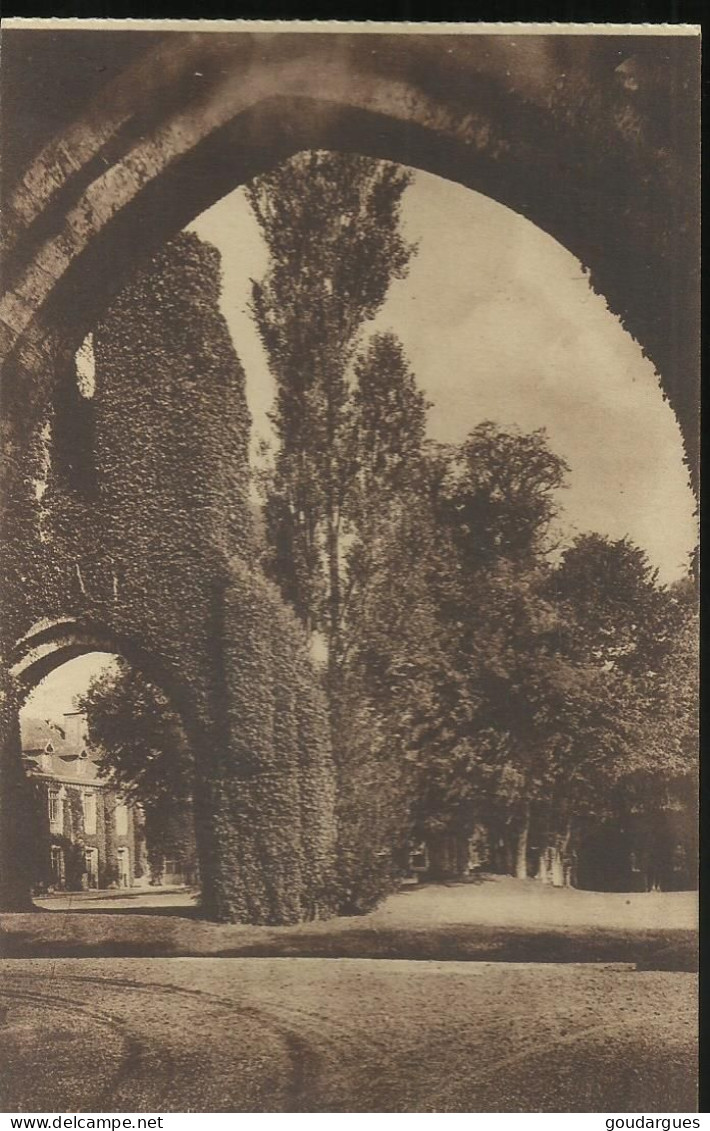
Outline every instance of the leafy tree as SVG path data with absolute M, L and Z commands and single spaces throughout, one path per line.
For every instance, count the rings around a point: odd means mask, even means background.
M 564 744 L 564 714 L 574 677 L 557 648 L 559 621 L 556 608 L 543 597 L 545 569 L 504 560 L 478 575 L 469 602 L 469 619 L 462 637 L 470 714 L 463 737 L 479 805 L 486 804 L 492 833 L 505 844 L 506 866 L 520 877 L 526 877 L 532 809 L 548 798 L 551 779 Z
M 427 723 L 435 702 L 435 681 L 448 647 L 436 600 L 437 587 L 447 567 L 425 494 L 412 491 L 406 502 L 388 507 L 383 503 L 378 518 L 362 528 L 369 531 L 357 553 L 358 581 L 352 587 L 346 650 L 341 668 L 339 693 L 332 703 L 342 762 L 340 802 L 348 816 L 341 826 L 342 874 L 346 893 L 356 893 L 360 908 L 385 891 L 393 876 L 407 867 L 412 818 L 412 801 L 420 792 L 419 769 L 423 746 L 428 742 Z M 348 724 L 355 717 L 358 725 Z
M 557 514 L 556 493 L 564 484 L 566 464 L 549 449 L 544 432 L 525 434 L 484 422 L 437 469 L 436 515 L 457 563 L 440 608 L 449 628 L 450 646 L 446 663 L 439 669 L 435 731 L 421 747 L 420 777 L 425 785 L 419 803 L 420 827 L 468 834 L 483 814 L 494 840 L 506 843 L 507 867 L 526 875 L 531 803 L 544 795 L 556 734 L 556 712 L 565 693 L 567 676 L 556 650 L 558 622 L 555 606 L 545 598 L 549 525 Z
M 444 498 L 445 512 L 459 548 L 463 570 L 469 575 L 503 560 L 517 563 L 524 569 L 543 557 L 549 548 L 546 543 L 551 523 L 558 513 L 557 493 L 563 487 L 569 469 L 563 460 L 550 450 L 544 429 L 527 434 L 518 431 L 501 429 L 489 420 L 477 426 L 453 455 L 451 474 Z
M 339 768 L 339 861 L 346 906 L 361 911 L 392 883 L 393 872 L 402 864 L 410 786 L 402 744 L 396 731 L 407 698 L 394 673 L 431 639 L 429 583 L 431 572 L 427 550 L 432 541 L 425 496 L 424 447 L 426 404 L 405 361 L 401 346 L 390 334 L 374 338 L 356 361 L 350 411 L 351 479 L 343 505 L 340 615 L 336 640 L 331 639 L 328 678 L 335 753 Z M 397 694 L 385 697 L 382 690 L 395 681 Z
M 147 852 L 152 874 L 156 876 L 160 872 L 162 857 L 178 852 L 188 862 L 194 861 L 195 851 L 192 811 L 192 759 L 182 722 L 162 690 L 137 670 L 119 658 L 113 667 L 105 670 L 93 680 L 78 706 L 86 712 L 90 744 L 101 753 L 99 768 L 126 798 L 142 807 L 145 815 Z
M 568 645 L 580 657 L 633 675 L 659 669 L 671 648 L 679 623 L 679 605 L 658 582 L 657 573 L 651 566 L 644 552 L 627 539 L 613 540 L 598 533 L 582 535 L 564 552 L 552 580 L 556 598 L 565 608 L 573 631 Z
M 412 533 L 412 523 L 421 512 L 421 497 L 425 487 L 424 457 L 427 402 L 417 387 L 400 343 L 392 334 L 381 334 L 372 338 L 356 360 L 350 401 L 344 463 L 349 469 L 349 479 L 343 493 L 343 507 L 341 571 L 342 581 L 335 661 L 341 665 L 350 646 L 354 646 L 362 616 L 358 601 L 366 598 L 367 590 L 383 572 L 387 573 L 396 546 L 407 542 Z
M 565 550 L 553 567 L 549 534 L 566 471 L 564 463 L 550 451 L 543 432 L 524 435 L 485 422 L 457 449 L 437 452 L 430 472 L 436 545 L 442 552 L 428 586 L 437 611 L 426 630 L 433 647 L 416 671 L 404 751 L 416 783 L 413 819 L 415 832 L 431 842 L 439 837 L 468 839 L 476 825 L 486 826 L 496 866 L 522 877 L 528 875 L 533 843 L 538 849 L 538 877 L 561 885 L 573 879 L 576 846 L 583 829 L 609 822 L 626 823 L 630 814 L 648 814 L 652 828 L 656 814 L 681 808 L 693 794 L 697 633 L 688 586 L 661 587 L 643 552 L 626 540 L 587 534 Z
M 624 539 L 615 542 L 596 534 L 585 535 L 564 551 L 556 568 L 551 565 L 549 533 L 567 468 L 550 450 L 542 431 L 525 436 L 485 422 L 452 454 L 440 482 L 438 513 L 457 555 L 458 583 L 452 586 L 447 610 L 453 645 L 441 670 L 435 707 L 422 722 L 429 736 L 421 748 L 418 827 L 469 834 L 476 820 L 487 825 L 491 841 L 504 844 L 503 868 L 527 876 L 532 839 L 538 846 L 541 878 L 568 883 L 573 871 L 575 839 L 581 826 L 673 804 L 692 764 L 692 634 L 680 595 L 661 587 L 643 552 Z M 680 709 L 685 725 L 673 717 Z
M 686 586 L 662 587 L 643 552 L 626 539 L 616 541 L 596 534 L 582 536 L 565 553 L 549 580 L 548 595 L 557 602 L 560 618 L 558 649 L 574 678 L 569 692 L 560 706 L 559 720 L 564 739 L 563 757 L 558 757 L 554 791 L 548 802 L 545 834 L 554 854 L 569 849 L 576 828 L 609 820 L 627 823 L 631 814 L 657 815 L 674 802 L 680 782 L 693 775 L 693 733 L 698 733 L 692 705 L 697 692 L 692 668 L 698 645 Z

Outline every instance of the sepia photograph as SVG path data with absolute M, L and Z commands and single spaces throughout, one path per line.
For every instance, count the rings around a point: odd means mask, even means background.
M 2 466 L 0 564 L 0 1110 L 6 1113 L 692 1113 L 697 1111 L 699 228 L 700 29 L 696 26 L 4 19 L 0 35 Z

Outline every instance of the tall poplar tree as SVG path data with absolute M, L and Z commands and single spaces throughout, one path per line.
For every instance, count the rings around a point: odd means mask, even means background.
M 278 445 L 266 493 L 266 515 L 270 552 L 267 567 L 311 633 L 320 632 L 326 644 L 331 676 L 341 658 L 347 511 L 359 454 L 354 438 L 353 367 L 365 327 L 382 306 L 392 280 L 404 278 L 413 249 L 400 230 L 401 198 L 412 177 L 407 170 L 356 155 L 306 151 L 252 182 L 246 191 L 269 252 L 270 264 L 264 279 L 253 283 L 252 309 L 276 384 L 276 399 L 271 417 Z
M 389 568 L 409 536 L 407 516 L 420 489 L 427 406 L 396 337 L 389 333 L 367 336 L 367 327 L 385 301 L 391 282 L 404 277 L 414 249 L 401 234 L 401 198 L 412 177 L 407 170 L 354 155 L 313 152 L 300 154 L 249 186 L 247 193 L 271 256 L 266 277 L 253 284 L 252 309 L 277 387 L 272 418 L 277 444 L 271 465 L 261 477 L 268 546 L 265 565 L 312 635 L 324 645 L 335 760 L 339 771 L 339 876 L 341 907 L 353 911 L 366 909 L 390 886 L 393 867 L 392 846 L 405 822 L 408 809 L 394 747 L 386 741 L 381 708 L 368 682 L 372 609 L 378 605 L 384 577 L 394 584 L 387 614 L 399 607 L 398 593 L 409 578 L 394 577 Z

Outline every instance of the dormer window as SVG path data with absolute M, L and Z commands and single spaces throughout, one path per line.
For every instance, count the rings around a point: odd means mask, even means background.
M 56 753 L 51 741 L 46 744 L 44 751 L 45 753 L 50 755 Z

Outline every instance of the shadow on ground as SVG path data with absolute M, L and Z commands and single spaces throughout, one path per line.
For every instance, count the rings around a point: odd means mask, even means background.
M 543 888 L 532 881 L 493 878 L 485 885 L 436 885 L 398 892 L 368 916 L 339 918 L 285 927 L 211 923 L 201 919 L 194 892 L 161 893 L 107 893 L 50 899 L 32 913 L 0 915 L 0 956 L 10 958 L 106 958 L 145 957 L 385 959 L 526 963 L 619 963 L 635 965 L 639 970 L 695 971 L 698 964 L 693 893 L 596 893 Z
M 0 955 L 7 958 L 186 957 L 248 957 L 351 958 L 494 962 L 569 963 L 631 963 L 644 970 L 696 971 L 699 965 L 694 933 L 680 930 L 633 932 L 580 931 L 571 932 L 463 926 L 414 930 L 355 928 L 325 932 L 300 928 L 241 928 L 242 937 L 230 945 L 220 947 L 219 927 L 170 914 L 165 908 L 160 921 L 172 920 L 172 931 L 156 931 L 157 922 L 149 913 L 120 915 L 126 931 L 113 932 L 108 925 L 121 914 L 81 912 L 81 920 L 86 929 L 64 929 L 63 937 L 25 928 L 26 916 L 14 916 L 20 922 L 0 934 Z M 194 938 L 193 927 L 207 928 Z M 43 913 L 39 918 L 54 917 L 63 913 Z

